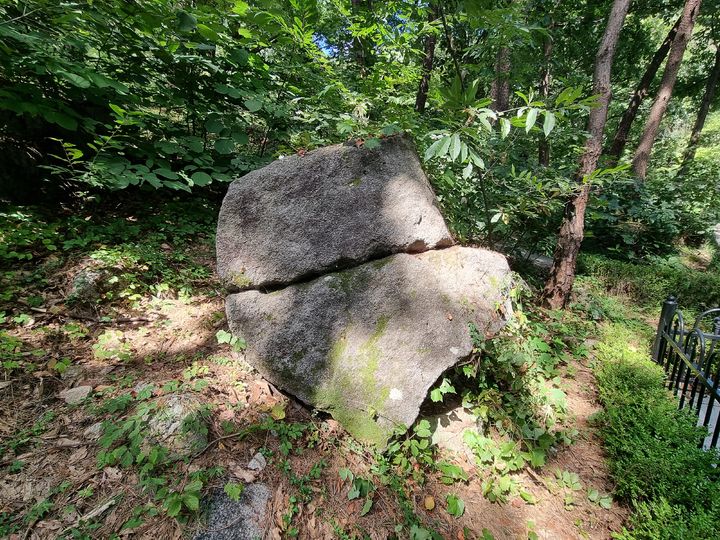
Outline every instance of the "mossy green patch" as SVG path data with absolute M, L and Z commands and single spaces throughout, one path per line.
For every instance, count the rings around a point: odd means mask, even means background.
M 229 277 L 229 281 L 234 285 L 242 289 L 251 287 L 253 284 L 252 280 L 246 275 L 244 271 L 239 272 L 232 272 Z
M 370 278 L 370 274 L 367 269 L 359 268 L 354 268 L 333 274 L 328 286 L 332 289 L 341 291 L 346 295 L 350 295 L 354 292 L 366 288 Z
M 358 347 L 356 356 L 348 354 L 348 336 L 350 327 L 346 328 L 332 344 L 328 353 L 328 370 L 330 381 L 314 391 L 314 398 L 319 407 L 327 410 L 356 438 L 384 446 L 390 433 L 388 429 L 381 427 L 376 421 L 373 411 L 381 410 L 390 394 L 390 388 L 378 381 L 376 374 L 380 365 L 381 351 L 377 344 L 386 332 L 390 318 L 383 315 L 377 319 L 373 333 L 363 344 Z

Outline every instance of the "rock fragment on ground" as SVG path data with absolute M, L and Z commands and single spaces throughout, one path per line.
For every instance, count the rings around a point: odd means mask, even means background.
M 59 397 L 64 400 L 66 404 L 72 405 L 76 405 L 82 402 L 89 396 L 92 391 L 93 387 L 91 386 L 79 386 L 64 390 L 59 393 Z
M 266 467 L 267 463 L 266 459 L 261 452 L 257 452 L 248 464 L 247 468 L 253 471 L 262 471 Z
M 169 450 L 172 457 L 189 457 L 203 448 L 207 443 L 207 427 L 204 419 L 202 402 L 192 395 L 186 394 L 171 394 L 157 400 L 157 409 L 153 411 L 148 419 L 148 436 L 145 442 L 160 444 Z
M 264 538 L 271 519 L 267 518 L 267 507 L 271 494 L 269 489 L 265 484 L 258 483 L 246 485 L 239 501 L 234 501 L 221 489 L 214 490 L 209 507 L 207 527 L 194 536 L 194 540 L 255 540 Z
M 231 330 L 248 341 L 247 359 L 272 383 L 320 409 L 328 411 L 356 438 L 383 445 L 397 426 L 412 424 L 429 389 L 444 371 L 470 355 L 473 348 L 473 333 L 480 338 L 491 337 L 505 324 L 510 308 L 507 301 L 510 273 L 506 259 L 499 254 L 478 248 L 453 247 L 414 255 L 399 254 L 267 294 L 256 291 L 247 291 L 228 296 L 226 306 Z
M 428 418 L 432 435 L 432 443 L 440 448 L 451 451 L 469 458 L 471 462 L 475 461 L 472 453 L 464 442 L 464 435 L 466 431 L 471 430 L 478 431 L 478 424 L 476 418 L 464 407 L 461 406 L 442 413 L 434 415 Z
M 382 142 L 381 147 L 373 149 L 359 148 L 352 144 L 341 144 L 318 149 L 306 154 L 284 157 L 231 183 L 220 212 L 217 233 L 217 257 L 218 273 L 230 289 L 238 290 L 283 285 L 398 252 L 418 252 L 451 245 L 453 240 L 441 215 L 434 196 L 411 142 L 403 137 L 393 137 Z

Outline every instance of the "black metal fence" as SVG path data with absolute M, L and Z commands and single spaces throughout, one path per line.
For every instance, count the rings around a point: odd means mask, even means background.
M 687 408 L 698 415 L 698 424 L 708 428 L 708 434 L 703 443 L 704 448 L 717 447 L 720 436 L 720 344 L 720 308 L 711 309 L 699 314 L 691 328 L 687 328 L 681 311 L 675 298 L 670 296 L 663 305 L 652 352 L 653 360 L 662 366 L 667 375 L 668 387 L 679 400 L 679 409 Z

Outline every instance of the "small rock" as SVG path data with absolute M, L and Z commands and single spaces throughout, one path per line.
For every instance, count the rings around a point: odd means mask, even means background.
M 187 457 L 202 449 L 207 443 L 207 428 L 202 413 L 202 403 L 196 398 L 187 394 L 171 394 L 158 399 L 159 409 L 148 419 L 149 435 L 146 440 L 146 444 L 153 442 L 165 446 L 170 452 L 173 457 Z
M 70 380 L 70 381 L 78 379 L 83 375 L 85 370 L 82 366 L 78 365 L 69 365 L 60 375 L 61 379 L 66 380 Z
M 473 462 L 472 454 L 464 443 L 464 434 L 466 430 L 477 430 L 478 426 L 475 417 L 463 407 L 459 407 L 442 414 L 436 415 L 427 419 L 430 423 L 432 434 L 432 443 L 441 448 L 455 452 L 459 454 L 468 456 L 471 462 Z
M 248 469 L 255 471 L 260 471 L 264 469 L 267 465 L 266 458 L 259 452 L 257 452 L 247 465 Z
M 67 297 L 67 299 L 70 303 L 85 304 L 91 304 L 97 301 L 102 291 L 102 283 L 107 276 L 104 272 L 99 269 L 90 267 L 81 269 L 73 278 Z
M 102 432 L 102 422 L 97 422 L 84 430 L 83 435 L 86 439 L 93 440 L 97 440 L 100 436 Z
M 80 386 L 72 388 L 60 392 L 59 396 L 69 405 L 75 405 L 80 403 L 88 397 L 92 391 L 92 386 Z
M 229 498 L 222 489 L 214 490 L 210 502 L 209 516 L 206 530 L 195 535 L 194 540 L 254 540 L 260 538 L 265 538 L 266 529 L 272 523 L 267 517 L 266 507 L 271 495 L 269 488 L 263 484 L 252 484 L 246 486 L 240 500 L 236 502 Z

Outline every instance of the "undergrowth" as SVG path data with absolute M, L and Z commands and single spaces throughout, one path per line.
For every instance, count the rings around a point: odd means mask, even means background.
M 627 527 L 615 537 L 623 540 L 660 539 L 694 539 L 717 538 L 717 525 L 720 521 L 720 490 L 717 452 L 699 449 L 698 444 L 705 435 L 704 429 L 696 427 L 696 418 L 680 410 L 665 389 L 663 370 L 649 359 L 649 335 L 638 335 L 637 327 L 628 328 L 627 322 L 607 322 L 601 328 L 601 338 L 595 349 L 595 356 L 598 362 L 596 373 L 601 400 L 605 410 L 598 419 L 601 434 L 604 440 L 612 475 L 616 484 L 616 495 L 627 501 L 634 510 Z

